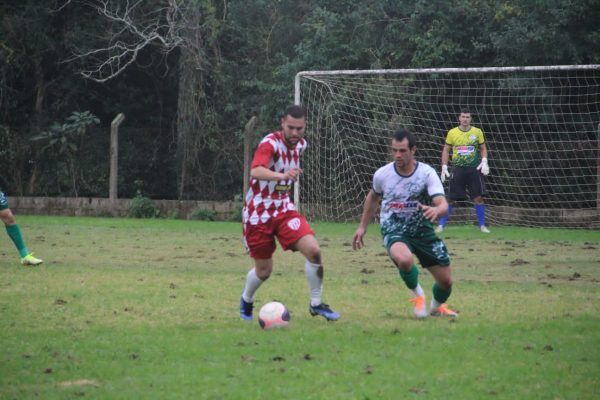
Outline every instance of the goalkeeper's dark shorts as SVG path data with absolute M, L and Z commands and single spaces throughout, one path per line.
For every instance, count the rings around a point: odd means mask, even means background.
M 457 201 L 461 200 L 465 200 L 468 198 L 473 199 L 477 197 L 486 195 L 483 176 L 475 167 L 454 167 L 453 166 L 449 183 L 449 188 L 448 195 L 449 199 Z
M 9 208 L 8 204 L 8 200 L 4 193 L 1 190 L 0 192 L 0 211 L 4 210 Z

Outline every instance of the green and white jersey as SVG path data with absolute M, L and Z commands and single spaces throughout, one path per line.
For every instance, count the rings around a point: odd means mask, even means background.
M 434 231 L 431 222 L 424 217 L 422 211 L 418 206 L 420 204 L 431 205 L 434 196 L 444 195 L 444 189 L 439 177 L 433 168 L 427 164 L 417 162 L 414 172 L 408 176 L 401 175 L 397 170 L 394 161 L 376 170 L 373 179 L 373 192 L 382 197 L 380 216 L 381 233 L 385 237 L 392 233 L 415 237 L 419 237 Z
M 8 200 L 7 198 L 0 188 L 0 211 L 8 208 Z

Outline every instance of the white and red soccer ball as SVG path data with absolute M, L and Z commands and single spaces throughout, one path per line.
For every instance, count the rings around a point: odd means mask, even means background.
M 287 308 L 281 303 L 276 301 L 272 301 L 263 305 L 259 312 L 258 321 L 262 329 L 282 328 L 287 326 L 290 320 L 290 314 Z

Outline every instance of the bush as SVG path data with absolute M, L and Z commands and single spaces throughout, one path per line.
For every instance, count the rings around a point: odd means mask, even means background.
M 167 212 L 166 218 L 171 219 L 179 219 L 180 217 L 180 211 L 177 209 L 173 209 Z
M 128 217 L 139 218 L 154 218 L 159 216 L 160 212 L 154 205 L 152 201 L 148 198 L 142 195 L 139 190 L 136 195 L 130 202 L 128 212 Z
M 201 208 L 199 208 L 194 210 L 191 214 L 191 219 L 196 220 L 203 220 L 214 221 L 216 218 L 216 212 L 213 210 Z
M 242 210 L 243 212 L 243 206 L 240 205 L 235 208 L 230 217 L 230 221 L 237 222 L 242 222 L 243 215 Z

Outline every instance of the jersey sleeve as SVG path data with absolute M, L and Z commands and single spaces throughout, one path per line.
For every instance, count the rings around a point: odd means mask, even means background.
M 259 145 L 254 155 L 251 165 L 250 169 L 260 166 L 267 168 L 269 168 L 271 163 L 272 158 L 274 153 L 274 148 L 272 144 L 267 140 L 263 140 Z
M 427 188 L 429 196 L 433 198 L 439 195 L 445 195 L 444 188 L 440 179 L 436 172 L 431 168 L 428 173 L 427 180 Z
M 485 143 L 485 141 L 483 132 L 480 128 L 477 135 L 478 143 L 480 145 Z
M 452 145 L 453 145 L 453 139 L 452 130 L 449 130 L 447 133 L 445 141 L 445 144 Z
M 303 137 L 300 142 L 301 145 L 299 149 L 299 154 L 300 156 L 305 152 L 308 147 L 308 143 Z
M 381 177 L 381 170 L 377 170 L 379 171 L 376 171 L 373 177 L 372 191 L 376 194 L 380 196 L 383 194 L 383 180 Z

